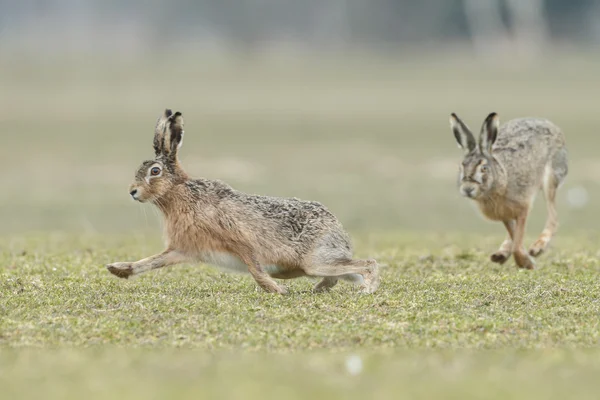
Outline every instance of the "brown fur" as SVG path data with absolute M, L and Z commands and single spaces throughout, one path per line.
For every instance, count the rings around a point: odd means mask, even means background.
M 151 202 L 159 208 L 165 219 L 166 251 L 136 262 L 119 262 L 106 265 L 110 272 L 124 278 L 154 269 L 187 261 L 196 261 L 239 269 L 242 265 L 266 292 L 286 293 L 286 289 L 275 282 L 273 278 L 288 279 L 304 276 L 324 277 L 315 287 L 315 291 L 326 290 L 334 286 L 340 277 L 354 281 L 362 279 L 363 292 L 373 293 L 379 285 L 378 265 L 375 260 L 353 260 L 350 239 L 335 216 L 319 203 L 291 198 L 276 198 L 243 193 L 218 180 L 190 179 L 179 163 L 176 153 L 183 139 L 183 120 L 180 114 L 166 110 L 158 121 L 153 142 L 156 158 L 142 163 L 129 190 L 133 198 L 141 202 Z
M 567 152 L 564 136 L 561 130 L 548 120 L 535 118 L 525 118 L 512 120 L 499 127 L 497 114 L 491 113 L 483 123 L 478 146 L 470 130 L 454 113 L 450 117 L 451 127 L 458 144 L 465 152 L 465 157 L 460 167 L 459 188 L 460 193 L 476 201 L 483 215 L 492 220 L 502 221 L 510 235 L 491 257 L 492 262 L 503 263 L 513 254 L 517 265 L 522 268 L 533 269 L 535 264 L 531 256 L 536 257 L 545 251 L 558 226 L 555 202 L 556 190 L 566 177 L 568 171 Z M 548 217 L 543 232 L 527 253 L 523 247 L 523 241 L 527 217 L 536 195 L 541 188 L 544 192 L 548 210 Z

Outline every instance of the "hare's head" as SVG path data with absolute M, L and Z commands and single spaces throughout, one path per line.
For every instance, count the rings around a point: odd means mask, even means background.
M 460 148 L 464 150 L 465 156 L 459 168 L 459 192 L 464 196 L 473 199 L 481 198 L 490 192 L 498 181 L 499 175 L 502 168 L 496 159 L 492 156 L 492 147 L 497 137 L 499 123 L 497 113 L 490 113 L 482 125 L 479 142 L 478 144 L 469 128 L 461 121 L 457 115 L 453 113 L 450 118 L 451 127 Z
M 159 119 L 156 126 L 153 144 L 155 152 L 155 159 L 144 161 L 136 171 L 134 180 L 129 188 L 130 194 L 134 200 L 142 202 L 150 201 L 153 202 L 165 195 L 174 185 L 187 179 L 187 176 L 180 166 L 177 157 L 177 153 L 183 142 L 183 120 L 180 112 L 173 113 L 171 110 L 167 109 Z

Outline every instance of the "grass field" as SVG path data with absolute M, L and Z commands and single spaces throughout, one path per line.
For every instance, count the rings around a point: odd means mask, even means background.
M 357 398 L 369 395 L 386 399 L 399 393 L 419 397 L 535 398 L 554 398 L 577 395 L 588 399 L 597 392 L 598 352 L 600 303 L 599 262 L 593 246 L 597 237 L 562 239 L 535 272 L 517 270 L 512 263 L 501 267 L 488 262 L 487 255 L 502 237 L 479 238 L 471 235 L 389 235 L 358 238 L 358 254 L 371 255 L 386 263 L 381 289 L 374 295 L 360 295 L 353 286 L 340 284 L 328 294 L 313 295 L 309 279 L 289 281 L 290 295 L 285 297 L 261 293 L 249 276 L 225 273 L 206 266 L 181 266 L 150 273 L 128 281 L 118 280 L 102 268 L 103 263 L 117 259 L 137 258 L 160 249 L 160 243 L 140 237 L 124 237 L 55 235 L 2 240 L 0 322 L 0 383 L 7 398 L 26 397 L 67 398 L 121 396 L 136 398 L 159 398 L 202 393 L 205 397 L 304 397 L 310 394 L 340 398 Z M 357 372 L 348 358 L 361 357 L 363 370 Z
M 181 56 L 175 65 L 166 57 L 112 59 L 90 56 L 43 60 L 16 56 L 0 58 L 0 118 L 3 128 L 0 156 L 7 167 L 0 182 L 0 398 L 145 398 L 185 397 L 272 398 L 279 397 L 384 398 L 595 398 L 599 388 L 600 296 L 597 223 L 600 174 L 597 103 L 599 59 L 565 52 L 541 64 L 517 69 L 508 65 L 485 65 L 460 57 L 431 58 L 397 57 L 367 61 L 365 57 L 252 60 L 208 59 Z M 139 161 L 151 157 L 152 130 L 156 117 L 165 106 L 182 110 L 186 119 L 186 141 L 180 157 L 191 175 L 222 179 L 247 192 L 320 200 L 336 213 L 355 238 L 357 256 L 377 258 L 385 266 L 380 290 L 369 297 L 342 283 L 328 294 L 313 295 L 308 278 L 289 282 L 289 297 L 262 294 L 248 276 L 223 273 L 209 266 L 178 266 L 124 281 L 111 276 L 102 266 L 108 262 L 138 259 L 161 250 L 159 218 L 152 207 L 132 203 L 126 190 Z M 549 253 L 541 257 L 536 271 L 518 271 L 512 261 L 501 267 L 487 260 L 505 236 L 501 226 L 484 222 L 455 189 L 455 175 L 460 155 L 448 126 L 448 114 L 454 110 L 476 130 L 488 111 L 497 111 L 503 120 L 526 115 L 548 116 L 566 131 L 572 170 L 557 199 L 561 229 Z M 541 229 L 545 215 L 543 202 L 539 200 L 529 223 L 528 244 Z M 588 201 L 577 204 L 571 196 L 584 190 Z

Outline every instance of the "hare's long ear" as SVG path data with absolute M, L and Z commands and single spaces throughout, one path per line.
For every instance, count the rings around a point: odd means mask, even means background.
M 482 126 L 480 135 L 479 146 L 481 153 L 487 155 L 491 155 L 493 145 L 497 138 L 499 125 L 499 120 L 498 116 L 494 111 L 487 116 Z
M 159 155 L 163 154 L 165 133 L 166 133 L 168 119 L 172 116 L 173 113 L 170 109 L 166 109 L 162 115 L 158 119 L 155 129 L 155 133 L 153 142 L 153 146 L 155 151 L 155 155 L 158 157 Z
M 184 130 L 183 129 L 184 124 L 181 112 L 176 112 L 167 119 L 163 145 L 163 155 L 167 158 L 173 160 L 177 159 L 177 152 L 183 141 Z
M 450 124 L 455 137 L 458 144 L 466 153 L 472 152 L 476 147 L 476 142 L 474 137 L 470 130 L 455 113 L 452 113 L 450 117 Z

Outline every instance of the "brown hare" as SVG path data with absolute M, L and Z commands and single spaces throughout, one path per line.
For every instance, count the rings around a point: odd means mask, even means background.
M 314 291 L 324 291 L 334 286 L 340 278 L 361 283 L 363 292 L 373 293 L 379 285 L 379 270 L 376 260 L 357 260 L 352 258 L 352 249 L 349 237 L 336 217 L 320 203 L 290 198 L 279 198 L 245 194 L 218 180 L 191 179 L 180 165 L 177 155 L 184 136 L 182 114 L 167 109 L 157 122 L 153 143 L 156 159 L 143 162 L 135 174 L 135 178 L 129 189 L 130 195 L 139 202 L 151 202 L 159 208 L 165 220 L 166 251 L 135 262 L 117 262 L 107 265 L 108 270 L 117 277 L 125 278 L 155 269 L 183 262 L 199 262 L 249 272 L 264 291 L 283 294 L 287 291 L 272 278 L 289 279 L 304 276 L 323 277 L 314 287 Z
M 564 180 L 568 172 L 567 151 L 563 133 L 557 126 L 545 119 L 531 118 L 514 119 L 499 127 L 499 120 L 496 113 L 490 113 L 482 125 L 478 145 L 470 130 L 459 118 L 456 114 L 451 114 L 450 122 L 453 133 L 459 145 L 466 154 L 460 166 L 458 186 L 460 193 L 476 202 L 484 216 L 492 220 L 502 221 L 508 232 L 508 237 L 501 245 L 498 251 L 491 255 L 491 261 L 502 264 L 513 254 L 517 265 L 522 268 L 533 269 L 535 265 L 533 258 L 543 253 L 558 227 L 557 215 L 555 202 L 557 189 Z M 527 216 L 540 189 L 544 191 L 548 214 L 545 226 L 540 236 L 527 252 L 523 246 Z

